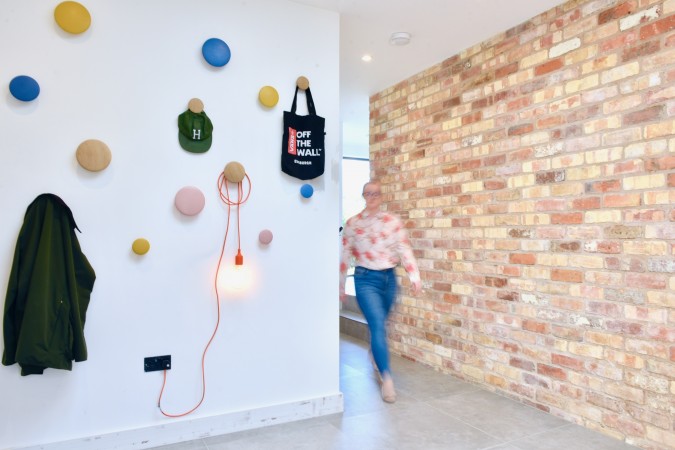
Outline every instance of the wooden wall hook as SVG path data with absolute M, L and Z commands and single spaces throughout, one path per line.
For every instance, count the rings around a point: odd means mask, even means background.
M 296 84 L 299 89 L 306 90 L 309 86 L 309 81 L 306 77 L 302 76 L 301 76 L 297 78 Z

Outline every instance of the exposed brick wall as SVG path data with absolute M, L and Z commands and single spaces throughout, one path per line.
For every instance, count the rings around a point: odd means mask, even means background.
M 392 320 L 392 351 L 503 393 L 522 402 L 646 449 L 675 449 L 675 125 L 675 0 L 573 0 L 446 60 L 371 98 L 371 173 L 382 182 L 387 209 L 403 216 L 421 266 L 425 293 L 415 298 L 404 293 Z

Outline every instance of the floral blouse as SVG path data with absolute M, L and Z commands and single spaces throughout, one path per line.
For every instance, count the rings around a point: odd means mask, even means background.
M 343 247 L 340 268 L 340 290 L 344 289 L 344 282 L 353 257 L 354 266 L 359 266 L 374 270 L 382 270 L 392 268 L 401 263 L 412 282 L 420 280 L 420 273 L 406 232 L 400 219 L 396 216 L 382 211 L 372 214 L 364 210 L 348 220 L 343 230 L 342 243 Z

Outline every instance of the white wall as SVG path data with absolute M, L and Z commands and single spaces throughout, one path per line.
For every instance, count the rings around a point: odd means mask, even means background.
M 70 206 L 80 230 L 79 243 L 98 275 L 84 328 L 90 357 L 67 371 L 47 369 L 44 374 L 21 377 L 19 366 L 0 366 L 0 448 L 20 448 L 52 443 L 48 448 L 141 448 L 340 411 L 337 276 L 339 209 L 339 16 L 281 0 L 216 1 L 200 0 L 88 0 L 83 3 L 92 15 L 92 27 L 82 35 L 68 35 L 52 19 L 57 2 L 0 0 L 0 84 L 5 92 L 0 103 L 0 123 L 4 132 L 0 146 L 0 291 L 4 298 L 16 240 L 27 205 L 45 191 L 59 195 Z M 161 406 L 171 414 L 190 410 L 201 397 L 200 358 L 217 320 L 213 280 L 224 236 L 227 214 L 216 187 L 218 175 L 229 161 L 241 161 L 252 181 L 251 199 L 241 208 L 241 245 L 247 267 L 255 272 L 256 286 L 243 294 L 222 294 L 220 328 L 206 356 L 206 398 L 199 410 L 182 419 L 166 419 L 156 406 L 163 373 L 144 373 L 143 357 L 170 354 L 173 360 Z M 283 110 L 289 110 L 296 80 L 301 74 L 309 78 L 318 113 L 326 118 L 326 175 L 310 182 L 316 189 L 313 198 L 303 199 L 298 192 L 304 182 L 282 174 L 279 168 Z M 212 150 L 202 155 L 185 152 L 178 144 L 176 119 L 193 96 L 202 99 L 215 128 Z M 104 172 L 92 173 L 80 168 L 74 156 L 78 145 L 86 139 L 102 139 L 112 150 L 112 163 Z M 191 218 L 180 215 L 173 206 L 175 192 L 188 184 L 199 187 L 207 198 L 202 214 Z M 226 41 L 233 52 L 230 62 L 220 69 L 208 65 L 201 56 L 202 43 L 212 36 Z M 26 104 L 11 97 L 8 86 L 13 77 L 24 74 L 36 78 L 42 90 L 37 100 Z M 280 103 L 270 111 L 257 103 L 258 90 L 266 84 L 279 90 Z M 236 250 L 235 212 L 223 263 L 231 268 Z M 141 236 L 150 240 L 151 251 L 141 258 L 131 251 L 131 243 Z M 269 228 L 275 237 L 267 248 L 258 243 L 259 231 Z M 303 95 L 299 112 L 306 113 Z

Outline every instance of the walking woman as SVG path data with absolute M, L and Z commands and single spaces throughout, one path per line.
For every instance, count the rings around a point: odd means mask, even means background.
M 396 402 L 396 393 L 391 372 L 386 332 L 386 321 L 395 301 L 398 289 L 394 269 L 400 263 L 405 269 L 411 281 L 413 294 L 418 294 L 421 290 L 421 281 L 418 267 L 406 232 L 398 216 L 379 210 L 382 202 L 380 183 L 370 181 L 364 185 L 362 194 L 366 202 L 365 209 L 348 220 L 343 230 L 343 245 L 340 269 L 340 299 L 344 301 L 345 295 L 344 290 L 346 274 L 352 260 L 354 261 L 354 278 L 357 302 L 368 324 L 371 337 L 371 352 L 381 380 L 381 393 L 384 401 L 391 403 Z

